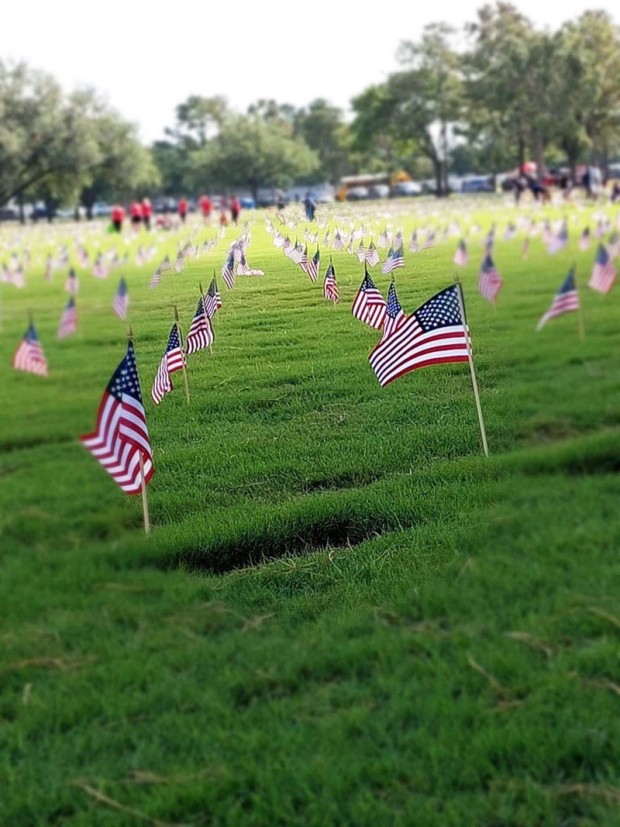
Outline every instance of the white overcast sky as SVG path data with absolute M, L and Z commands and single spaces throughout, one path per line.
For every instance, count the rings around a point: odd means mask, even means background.
M 380 82 L 396 67 L 395 54 L 400 40 L 417 38 L 426 23 L 444 20 L 458 27 L 471 20 L 482 3 L 469 0 L 436 0 L 418 5 L 399 0 L 381 0 L 371 3 L 330 0 L 302 2 L 230 0 L 116 0 L 38 0 L 34 3 L 4 0 L 0 23 L 0 57 L 5 60 L 21 59 L 54 75 L 67 91 L 82 85 L 93 86 L 123 115 L 139 125 L 142 139 L 149 142 L 162 136 L 164 127 L 174 124 L 174 108 L 191 94 L 225 96 L 237 111 L 261 97 L 302 106 L 321 96 L 346 109 L 351 98 L 373 83 Z M 539 25 L 555 27 L 591 8 L 603 8 L 620 23 L 620 0 L 599 0 L 590 4 L 583 0 L 519 0 L 514 5 Z

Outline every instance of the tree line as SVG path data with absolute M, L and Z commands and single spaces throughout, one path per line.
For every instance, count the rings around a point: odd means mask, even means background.
M 175 123 L 165 130 L 165 138 L 146 148 L 140 143 L 136 126 L 123 119 L 90 88 L 65 94 L 52 76 L 23 64 L 9 65 L 0 61 L 0 203 L 42 200 L 51 212 L 59 203 L 84 205 L 89 215 L 95 201 L 126 199 L 138 192 L 152 196 L 248 189 L 256 197 L 259 187 L 283 187 L 322 180 L 335 184 L 343 175 L 364 172 L 393 172 L 403 168 L 416 178 L 434 178 L 437 195 L 449 192 L 449 175 L 474 171 L 495 174 L 534 159 L 540 170 L 565 163 L 574 179 L 578 163 L 595 161 L 605 169 L 620 151 L 620 29 L 605 11 L 590 11 L 554 30 L 538 28 L 512 4 L 499 2 L 479 8 L 475 20 L 459 31 L 444 22 L 426 26 L 418 40 L 402 42 L 397 55 L 398 68 L 385 81 L 362 90 L 351 102 L 352 118 L 322 97 L 303 108 L 262 98 L 242 113 L 233 111 L 224 97 L 193 95 L 176 107 Z

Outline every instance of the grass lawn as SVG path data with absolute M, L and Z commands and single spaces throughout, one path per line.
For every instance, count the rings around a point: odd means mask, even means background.
M 0 260 L 32 253 L 23 290 L 1 283 L 0 383 L 0 823 L 8 827 L 136 825 L 502 825 L 618 825 L 620 806 L 620 522 L 618 515 L 620 454 L 620 287 L 604 297 L 586 287 L 596 249 L 578 251 L 579 232 L 599 218 L 596 209 L 523 206 L 517 237 L 504 240 L 504 229 L 517 215 L 502 200 L 452 200 L 323 207 L 318 217 L 347 231 L 364 224 L 366 244 L 387 226 L 404 229 L 406 267 L 394 273 L 401 303 L 409 313 L 453 279 L 457 236 L 442 231 L 457 222 L 469 245 L 470 261 L 461 271 L 491 455 L 483 457 L 468 367 L 460 363 L 416 371 L 381 389 L 366 359 L 380 335 L 350 315 L 363 270 L 354 254 L 332 252 L 342 301 L 336 307 L 323 299 L 321 286 L 330 253 L 324 248 L 316 285 L 273 244 L 260 211 L 241 215 L 252 223 L 248 263 L 265 271 L 265 277 L 239 277 L 233 292 L 218 280 L 224 306 L 215 318 L 215 346 L 188 358 L 189 405 L 177 372 L 174 391 L 155 408 L 149 394 L 177 305 L 185 331 L 196 306 L 199 280 L 206 287 L 242 228 L 229 228 L 217 246 L 150 291 L 146 286 L 160 260 L 190 234 L 113 238 L 102 225 L 0 229 Z M 113 296 L 121 274 L 129 281 L 130 316 L 156 471 L 148 490 L 153 533 L 144 536 L 140 497 L 126 497 L 76 439 L 92 430 L 102 390 L 125 352 L 127 326 L 112 313 Z M 80 279 L 78 335 L 56 341 L 68 264 L 44 280 L 45 257 L 65 244 Z M 580 343 L 575 312 L 552 320 L 537 334 L 534 328 L 575 261 L 587 337 Z M 46 379 L 11 370 L 12 355 L 32 312 L 51 372 Z M 505 281 L 496 310 L 476 292 L 486 231 L 497 224 L 494 260 Z M 567 209 L 569 248 L 549 256 L 539 233 L 522 256 L 526 219 L 558 221 Z M 130 260 L 101 281 L 75 262 L 76 239 L 93 254 L 114 247 Z M 406 248 L 412 229 L 436 228 L 438 246 L 413 254 Z M 152 241 L 158 248 L 151 264 L 135 265 L 136 248 Z M 371 275 L 385 296 L 390 279 L 375 267 Z M 217 235 L 194 224 L 198 241 Z M 306 224 L 284 229 L 303 240 Z M 615 225 L 617 210 L 599 208 Z

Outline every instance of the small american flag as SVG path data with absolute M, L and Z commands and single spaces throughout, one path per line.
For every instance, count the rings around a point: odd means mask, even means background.
M 405 315 L 399 302 L 394 282 L 391 282 L 389 289 L 387 302 L 386 313 L 384 321 L 381 342 L 397 331 L 405 319 Z
M 371 327 L 377 329 L 381 329 L 383 325 L 386 312 L 386 301 L 374 284 L 367 271 L 353 303 L 352 312 L 353 316 Z
M 400 267 L 404 267 L 405 263 L 402 245 L 400 248 L 396 249 L 390 248 L 387 257 L 382 266 L 381 272 L 385 274 L 389 273 Z
M 75 270 L 71 268 L 68 275 L 65 285 L 65 291 L 73 296 L 77 295 L 79 288 L 79 280 L 77 277 Z
M 358 246 L 356 252 L 357 258 L 360 263 L 364 263 L 366 259 L 366 249 L 362 240 Z
M 158 268 L 148 283 L 148 288 L 151 289 L 158 287 L 161 279 L 161 268 Z
M 386 248 L 389 244 L 389 240 L 387 230 L 388 229 L 384 229 L 379 236 L 377 242 L 378 247 L 382 249 Z
M 121 277 L 113 302 L 113 308 L 118 317 L 122 320 L 126 319 L 129 301 L 127 285 L 125 279 Z
M 411 235 L 409 246 L 409 251 L 416 253 L 420 250 L 417 237 L 417 232 L 414 230 Z
M 61 317 L 57 334 L 57 339 L 63 339 L 73 334 L 77 331 L 77 311 L 74 298 L 71 295 Z
M 95 432 L 79 437 L 84 445 L 101 464 L 126 494 L 138 494 L 153 476 L 152 454 L 132 342 L 130 340 L 126 355 L 120 363 L 107 386 L 100 403 Z M 141 456 L 143 464 L 143 478 L 140 467 Z
M 568 243 L 568 228 L 565 220 L 556 236 L 554 234 L 547 244 L 547 250 L 549 254 L 554 254 L 564 249 Z
M 161 263 L 157 271 L 161 274 L 170 270 L 171 270 L 171 264 L 170 259 L 167 254 Z
M 336 251 L 342 250 L 344 246 L 344 242 L 339 231 L 340 230 L 336 230 L 332 244 L 332 248 Z
M 424 241 L 420 246 L 420 250 L 428 249 L 433 247 L 436 245 L 435 236 L 435 232 L 429 232 L 426 237 Z
M 307 274 L 312 281 L 315 282 L 318 276 L 319 267 L 320 263 L 320 252 L 318 246 L 312 259 L 308 260 L 304 269 Z
M 182 342 L 177 323 L 175 322 L 172 327 L 169 337 L 165 352 L 161 360 L 151 391 L 151 396 L 155 405 L 159 404 L 165 395 L 173 390 L 173 386 L 170 377 L 175 372 L 185 367 L 185 359 Z
M 14 354 L 13 361 L 13 365 L 14 369 L 42 376 L 48 376 L 48 365 L 41 345 L 39 341 L 33 324 L 30 324 L 23 338 Z
M 331 261 L 326 272 L 323 288 L 323 294 L 325 299 L 333 301 L 334 304 L 339 302 L 339 291 L 336 279 L 335 269 Z
M 185 263 L 185 258 L 183 250 L 179 249 L 174 265 L 174 271 L 178 274 L 184 269 Z
M 459 243 L 453 259 L 453 263 L 458 266 L 466 266 L 468 262 L 468 254 L 466 244 L 464 240 L 461 240 Z
M 580 251 L 584 252 L 588 250 L 590 246 L 591 242 L 591 235 L 590 230 L 587 226 L 583 231 L 580 237 L 578 244 Z
M 536 329 L 538 331 L 545 325 L 547 321 L 555 317 L 571 311 L 579 310 L 580 305 L 576 286 L 574 270 L 572 268 L 554 298 L 551 306 L 547 312 L 541 317 Z
M 232 251 L 228 256 L 225 264 L 222 269 L 221 274 L 226 284 L 228 289 L 233 289 L 235 283 L 235 279 L 234 266 L 235 266 L 234 257 Z
M 185 350 L 188 355 L 196 352 L 213 344 L 214 340 L 214 333 L 207 314 L 205 308 L 202 297 L 200 297 L 196 310 L 189 329 L 187 333 Z
M 412 314 L 406 317 L 397 330 L 388 337 L 381 340 L 369 355 L 369 361 L 381 386 L 385 386 L 394 380 L 413 370 L 435 364 L 468 361 L 469 356 L 467 327 L 461 313 L 457 285 L 452 285 L 434 296 Z
M 482 296 L 490 302 L 495 303 L 498 294 L 504 283 L 493 262 L 490 252 L 487 252 L 483 261 L 479 277 L 479 291 Z
M 208 316 L 212 318 L 215 314 L 222 306 L 221 298 L 217 287 L 217 283 L 214 276 L 209 286 L 205 299 L 205 309 Z
M 372 239 L 366 251 L 365 260 L 368 266 L 372 267 L 376 266 L 380 262 L 380 257 L 378 251 Z
M 103 279 L 108 277 L 109 270 L 104 261 L 101 253 L 99 253 L 96 258 L 93 267 L 92 275 L 97 278 Z
M 615 283 L 616 277 L 616 270 L 604 245 L 599 243 L 597 255 L 588 284 L 592 289 L 605 294 L 609 292 Z

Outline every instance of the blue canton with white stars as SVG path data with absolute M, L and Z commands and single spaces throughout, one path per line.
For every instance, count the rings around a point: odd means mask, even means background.
M 177 325 L 175 324 L 172 329 L 170 335 L 166 349 L 166 353 L 176 349 L 180 349 L 181 347 L 179 334 Z
M 394 319 L 397 317 L 402 310 L 402 308 L 398 300 L 395 287 L 391 282 L 388 294 L 387 305 L 387 315 Z
M 426 332 L 442 327 L 463 324 L 461 316 L 456 286 L 451 286 L 438 294 L 432 298 L 416 311 L 415 315 L 422 329 Z
M 130 343 L 126 356 L 119 365 L 112 377 L 107 387 L 108 393 L 115 397 L 118 401 L 122 401 L 122 394 L 129 395 L 142 404 L 142 397 L 133 347 Z

